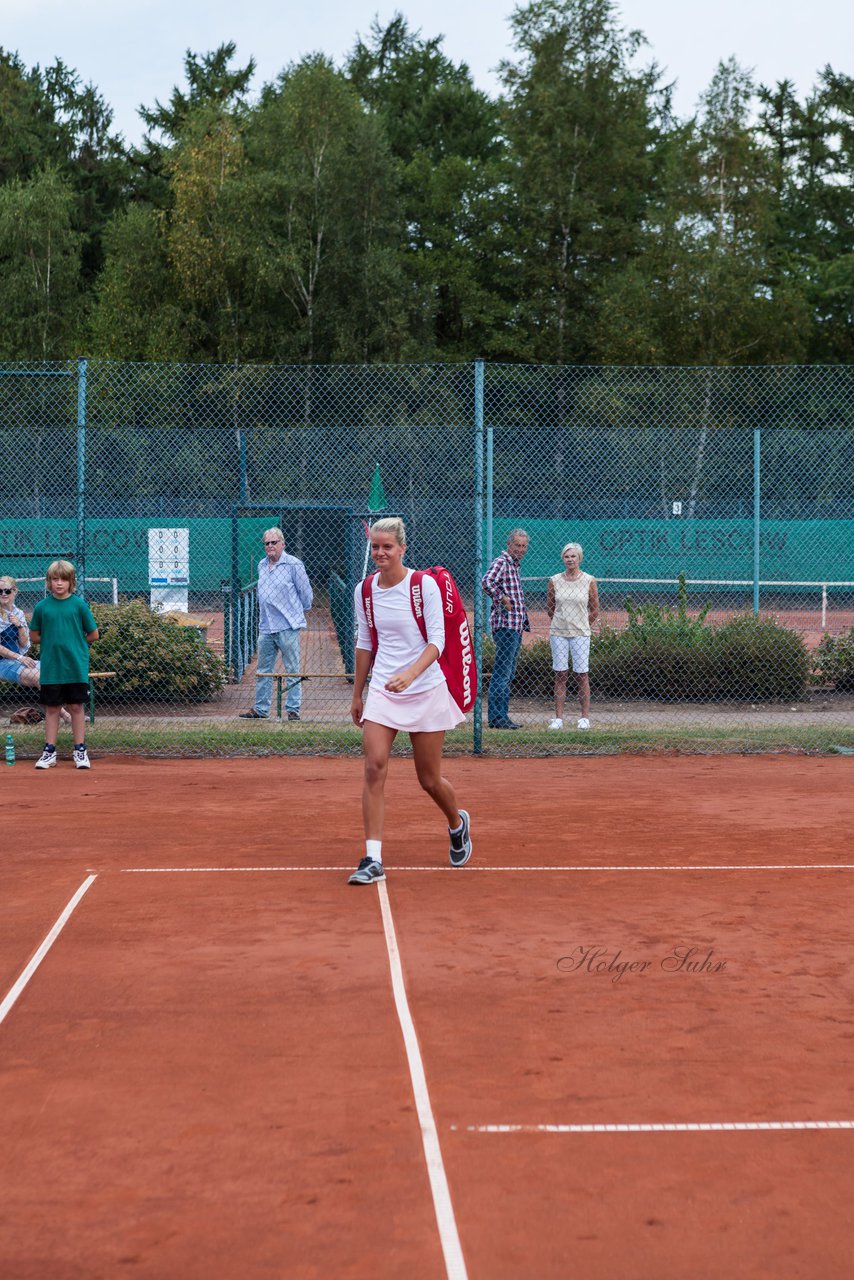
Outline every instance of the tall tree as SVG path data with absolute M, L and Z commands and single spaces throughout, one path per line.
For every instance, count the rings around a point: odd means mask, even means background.
M 54 106 L 45 90 L 42 74 L 38 67 L 28 71 L 18 56 L 0 48 L 0 184 L 15 178 L 26 179 L 50 162 L 58 164 L 64 159 L 60 127 L 56 119 Z
M 511 19 L 518 60 L 502 64 L 501 73 L 506 92 L 506 127 L 512 155 L 512 197 L 509 215 L 514 219 L 518 261 L 518 304 L 515 321 L 524 339 L 517 352 L 526 358 L 560 362 L 584 362 L 590 355 L 589 333 L 597 289 L 604 276 L 639 253 L 644 215 L 656 179 L 658 116 L 667 111 L 668 93 L 660 88 L 656 66 L 637 72 L 632 64 L 644 40 L 638 32 L 624 32 L 618 25 L 612 0 L 536 0 L 515 10 Z
M 113 130 L 113 111 L 92 83 L 84 84 L 77 73 L 57 60 L 44 74 L 45 87 L 60 128 L 64 152 L 63 170 L 68 176 L 79 198 L 77 204 L 77 224 L 83 233 L 82 268 L 84 284 L 88 287 L 94 280 L 103 262 L 102 237 L 107 220 L 125 202 L 131 170 L 123 141 Z
M 199 322 L 182 294 L 180 283 L 169 257 L 163 215 L 142 204 L 133 204 L 115 213 L 106 227 L 104 237 L 104 265 L 98 277 L 88 331 L 88 341 L 93 357 L 114 360 L 145 361 L 184 360 L 199 356 L 203 338 Z
M 67 359 L 75 354 L 75 341 L 79 328 L 81 234 L 74 228 L 76 198 L 70 183 L 51 166 L 24 181 L 15 178 L 0 188 L 0 351 L 5 359 Z
M 772 157 L 777 203 L 772 247 L 780 270 L 796 281 L 813 309 L 812 328 L 807 354 L 811 359 L 849 362 L 854 352 L 852 301 L 854 297 L 854 188 L 851 181 L 854 162 L 854 80 L 825 67 L 805 103 L 799 103 L 789 82 L 780 83 L 772 90 L 760 88 L 760 130 Z
M 247 138 L 256 194 L 252 209 L 256 238 L 264 247 L 263 277 L 281 318 L 275 346 L 280 358 L 316 361 L 387 358 L 401 345 L 401 322 L 398 300 L 402 289 L 394 251 L 399 230 L 396 186 L 383 134 L 366 115 L 352 87 L 324 56 L 314 55 L 287 69 L 262 95 L 262 101 Z
M 156 99 L 153 107 L 140 106 L 138 114 L 148 129 L 141 148 L 133 150 L 132 157 L 137 173 L 136 192 L 138 198 L 143 198 L 160 207 L 168 206 L 171 193 L 169 182 L 165 171 L 170 150 L 183 134 L 191 117 L 201 109 L 210 113 L 238 117 L 246 110 L 249 88 L 257 65 L 252 57 L 245 66 L 232 66 L 236 51 L 236 43 L 230 40 L 204 55 L 188 50 L 183 61 L 187 87 L 174 86 L 166 104 Z
M 238 122 L 226 112 L 201 106 L 190 115 L 179 140 L 170 154 L 166 169 L 171 179 L 173 206 L 168 219 L 168 253 L 183 295 L 206 335 L 205 355 L 233 363 L 252 354 L 246 348 L 246 333 L 253 290 L 253 247 L 246 233 L 247 218 L 244 139 Z
M 423 356 L 485 354 L 490 329 L 502 310 L 496 284 L 500 278 L 495 237 L 495 218 L 490 197 L 502 178 L 498 166 L 503 149 L 496 105 L 474 86 L 467 64 L 455 64 L 442 52 L 442 36 L 425 39 L 409 30 L 406 20 L 398 12 L 384 29 L 376 20 L 367 40 L 358 39 L 346 68 L 361 97 L 383 127 L 398 169 L 405 228 L 401 249 L 408 280 L 409 326 Z
M 767 151 L 759 142 L 751 119 L 755 90 L 750 75 L 731 60 L 720 64 L 702 100 L 700 120 L 678 129 L 669 141 L 660 199 L 650 205 L 644 229 L 642 255 L 602 282 L 594 334 L 594 355 L 601 361 L 716 365 L 797 360 L 803 356 L 810 318 L 797 280 L 783 270 L 773 248 L 777 199 L 774 165 Z
M 59 59 L 43 70 L 37 66 L 28 72 L 17 56 L 0 52 L 0 182 L 16 177 L 26 180 L 50 166 L 69 181 L 78 198 L 74 207 L 75 227 L 82 232 L 82 267 L 85 283 L 90 284 L 101 266 L 101 237 L 106 220 L 125 198 L 129 173 L 122 140 L 112 129 L 112 111 L 92 84 L 83 84 L 78 74 Z

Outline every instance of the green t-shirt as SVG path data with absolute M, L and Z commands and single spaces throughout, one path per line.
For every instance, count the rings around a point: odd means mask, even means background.
M 37 602 L 29 627 L 40 634 L 40 680 L 41 684 L 89 683 L 89 648 L 86 635 L 97 629 L 97 624 L 87 603 L 74 593 L 61 600 L 49 595 Z

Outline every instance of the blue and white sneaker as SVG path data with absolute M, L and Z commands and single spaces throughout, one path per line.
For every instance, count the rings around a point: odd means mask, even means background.
M 35 768 L 39 770 L 43 770 L 56 767 L 57 761 L 57 754 L 55 750 L 49 750 L 45 748 L 36 763 Z
M 472 853 L 472 843 L 470 835 L 470 814 L 463 809 L 459 810 L 462 821 L 462 831 L 451 834 L 449 852 L 450 864 L 455 867 L 462 867 L 468 862 Z
M 383 864 L 366 856 L 361 860 L 357 869 L 349 878 L 348 883 L 353 884 L 368 884 L 380 881 L 385 879 L 385 874 Z

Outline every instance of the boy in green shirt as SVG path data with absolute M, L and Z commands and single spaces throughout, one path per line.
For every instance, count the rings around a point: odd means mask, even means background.
M 88 697 L 89 661 L 89 646 L 98 636 L 97 623 L 88 605 L 76 594 L 76 574 L 73 564 L 64 560 L 56 560 L 49 566 L 46 576 L 47 596 L 36 604 L 30 624 L 31 641 L 40 644 L 40 683 L 39 699 L 45 709 L 45 747 L 35 768 L 47 769 L 57 765 L 56 740 L 61 710 L 64 703 L 70 713 L 74 743 L 73 757 L 76 769 L 89 769 L 90 763 L 85 744 L 85 703 Z

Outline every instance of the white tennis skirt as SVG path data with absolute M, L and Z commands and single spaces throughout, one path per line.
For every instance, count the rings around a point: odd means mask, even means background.
M 428 691 L 412 693 L 390 693 L 372 683 L 369 688 L 364 708 L 363 718 L 396 730 L 408 732 L 433 732 L 450 730 L 465 720 L 465 716 L 449 693 L 448 686 L 444 680 Z

